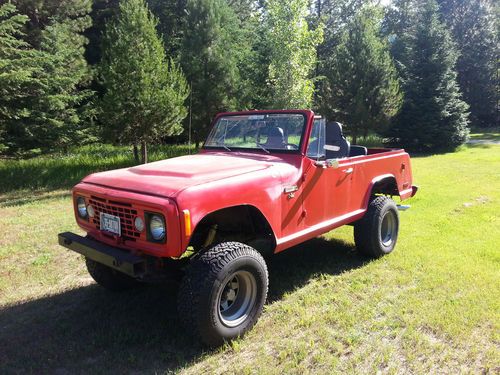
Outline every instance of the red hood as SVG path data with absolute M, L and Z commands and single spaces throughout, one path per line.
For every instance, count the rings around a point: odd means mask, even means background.
M 268 168 L 274 164 L 269 160 L 274 158 L 242 157 L 235 155 L 211 154 L 207 153 L 188 156 L 184 156 L 151 163 L 134 167 L 92 174 L 83 179 L 83 182 L 120 189 L 169 197 L 173 196 L 188 187 Z

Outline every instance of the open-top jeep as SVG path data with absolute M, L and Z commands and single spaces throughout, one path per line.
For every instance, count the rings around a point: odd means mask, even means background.
M 390 197 L 398 195 L 402 201 L 413 196 L 417 189 L 413 186 L 409 155 L 403 150 L 351 146 L 344 137 L 340 123 L 327 122 L 308 110 L 289 110 L 285 111 L 255 111 L 218 114 L 203 148 L 198 154 L 180 157 L 129 168 L 93 174 L 83 179 L 73 190 L 75 216 L 79 226 L 87 233 L 86 238 L 67 232 L 59 235 L 60 244 L 85 256 L 88 270 L 97 283 L 111 290 L 122 290 L 144 282 L 158 281 L 174 277 L 181 278 L 178 303 L 179 315 L 186 328 L 208 345 L 217 345 L 243 334 L 254 325 L 261 313 L 268 292 L 268 274 L 264 257 L 279 252 L 345 224 L 353 224 L 355 245 L 360 253 L 375 257 L 390 253 L 396 244 L 399 225 L 398 207 Z

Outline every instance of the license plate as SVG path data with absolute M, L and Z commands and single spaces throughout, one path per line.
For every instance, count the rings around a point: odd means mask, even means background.
M 100 213 L 100 229 L 104 231 L 105 231 L 121 236 L 121 233 L 120 218 L 117 216 L 112 215 L 104 213 Z

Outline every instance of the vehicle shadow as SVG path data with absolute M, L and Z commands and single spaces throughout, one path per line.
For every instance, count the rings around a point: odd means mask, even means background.
M 187 366 L 209 352 L 187 335 L 180 325 L 176 310 L 176 298 L 177 288 L 173 286 L 152 286 L 121 293 L 111 293 L 94 284 L 17 305 L 3 307 L 0 311 L 0 373 L 23 373 L 27 372 L 67 374 L 97 372 L 129 373 L 134 372 L 146 373 L 167 372 Z M 286 293 L 299 288 L 316 275 L 323 274 L 336 275 L 362 266 L 368 261 L 356 254 L 352 245 L 340 241 L 318 238 L 291 249 L 268 260 L 270 279 L 269 302 L 276 302 Z

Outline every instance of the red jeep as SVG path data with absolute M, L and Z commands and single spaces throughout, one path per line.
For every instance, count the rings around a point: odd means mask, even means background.
M 178 303 L 179 315 L 186 328 L 208 345 L 217 345 L 243 334 L 254 325 L 261 313 L 268 292 L 268 271 L 263 257 L 279 252 L 343 225 L 353 223 L 355 244 L 360 253 L 375 257 L 390 253 L 395 248 L 399 225 L 398 207 L 390 197 L 398 195 L 402 201 L 413 196 L 418 188 L 413 186 L 409 155 L 402 149 L 368 148 L 350 145 L 344 137 L 340 123 L 326 121 L 308 110 L 288 110 L 284 111 L 254 111 L 219 114 L 201 151 L 197 155 L 184 156 L 129 168 L 93 174 L 83 179 L 72 191 L 77 224 L 87 232 L 86 238 L 67 232 L 59 235 L 60 244 L 85 256 L 88 271 L 97 283 L 111 290 L 122 290 L 141 283 L 182 276 Z

